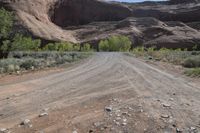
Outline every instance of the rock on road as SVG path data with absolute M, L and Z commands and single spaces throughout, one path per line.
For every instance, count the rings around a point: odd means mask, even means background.
M 200 125 L 200 87 L 198 83 L 189 82 L 186 78 L 177 76 L 175 73 L 168 73 L 153 65 L 150 65 L 139 59 L 120 53 L 97 53 L 85 61 L 68 68 L 61 72 L 50 74 L 32 79 L 28 78 L 22 81 L 8 84 L 0 84 L 0 128 L 5 128 L 15 133 L 33 133 L 37 132 L 62 133 L 70 133 L 75 132 L 79 133 L 96 132 L 114 133 L 119 132 L 123 133 L 144 132 L 180 132 L 198 132 Z M 26 127 L 20 124 L 23 120 L 30 119 L 31 127 Z M 38 117 L 39 114 L 47 114 L 42 117 Z M 104 109 L 109 106 L 109 112 Z

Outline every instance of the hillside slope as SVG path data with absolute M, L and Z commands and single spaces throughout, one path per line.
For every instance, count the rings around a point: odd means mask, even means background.
M 200 3 L 173 4 L 163 3 L 154 3 L 132 4 L 115 3 L 96 0 L 65 0 L 61 1 L 57 0 L 17 0 L 19 1 L 11 0 L 2 0 L 0 3 L 7 7 L 12 9 L 19 19 L 18 19 L 22 26 L 35 36 L 48 41 L 67 41 L 75 43 L 82 43 L 86 42 L 95 43 L 102 39 L 106 38 L 110 36 L 120 34 L 127 35 L 131 38 L 135 45 L 143 44 L 148 45 L 156 45 L 160 47 L 167 46 L 165 47 L 182 48 L 192 48 L 195 44 L 200 45 L 200 39 L 199 23 L 200 19 Z

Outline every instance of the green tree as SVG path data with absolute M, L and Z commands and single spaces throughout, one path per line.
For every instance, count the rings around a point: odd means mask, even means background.
M 10 47 L 9 51 L 37 51 L 39 48 L 41 44 L 41 40 L 37 39 L 33 39 L 30 37 L 24 37 L 24 36 L 20 34 L 16 34 L 15 37 L 14 37 Z
M 13 26 L 13 15 L 12 13 L 8 11 L 3 8 L 1 8 L 0 11 L 0 39 L 3 39 L 8 37 L 10 33 Z
M 82 51 L 85 51 L 86 52 L 91 50 L 91 45 L 89 43 L 85 43 L 84 45 L 83 43 Z
M 5 56 L 4 54 L 7 54 L 7 50 L 9 49 L 8 43 L 9 45 L 10 43 L 9 39 L 8 41 L 9 35 L 11 32 L 13 25 L 13 20 L 14 18 L 12 13 L 8 11 L 3 8 L 1 8 L 0 11 L 0 57 Z
M 99 44 L 99 47 L 101 51 L 109 51 L 109 45 L 108 40 L 101 40 Z
M 55 43 L 50 43 L 46 45 L 43 49 L 44 50 L 46 50 L 49 51 L 47 50 L 52 51 L 58 51 L 62 52 L 67 51 L 76 51 L 74 47 L 74 44 L 67 42 L 59 42 Z
M 132 43 L 128 37 L 124 36 L 113 36 L 109 38 L 106 40 L 104 40 L 100 41 L 99 46 L 101 51 L 129 51 L 131 47 Z

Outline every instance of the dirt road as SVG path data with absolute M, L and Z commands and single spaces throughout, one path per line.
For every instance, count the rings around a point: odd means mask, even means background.
M 14 133 L 84 133 L 92 132 L 103 133 L 156 133 L 190 132 L 196 132 L 200 131 L 200 85 L 196 83 L 191 82 L 175 73 L 171 73 L 166 70 L 164 71 L 160 69 L 156 66 L 150 65 L 136 58 L 119 53 L 98 53 L 84 62 L 57 73 L 53 73 L 33 79 L 34 78 L 28 78 L 18 82 L 11 81 L 7 84 L 0 83 L 0 128 L 5 128 Z M 28 124 L 20 125 L 25 119 L 29 119 Z M 38 117 L 42 113 L 49 113 L 41 117 Z

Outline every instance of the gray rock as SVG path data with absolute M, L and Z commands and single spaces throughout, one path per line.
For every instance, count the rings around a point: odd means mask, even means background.
M 176 132 L 178 133 L 182 133 L 184 131 L 180 130 L 182 129 L 176 128 Z
M 99 122 L 95 122 L 94 125 L 96 127 L 98 127 L 102 125 L 104 123 Z
M 20 125 L 22 125 L 26 127 L 32 128 L 34 126 L 30 123 L 32 122 L 28 119 L 26 119 L 22 122 L 21 123 Z
M 192 131 L 195 131 L 197 129 L 194 127 L 190 127 L 191 132 Z
M 117 117 L 116 120 L 121 120 L 121 117 Z
M 124 122 L 123 121 L 122 126 L 126 126 L 127 124 L 128 123 Z
M 170 118 L 170 116 L 165 114 L 163 114 L 162 113 L 161 118 Z
M 115 123 L 118 127 L 120 124 L 120 122 L 115 122 Z
M 112 107 L 108 106 L 110 107 L 105 107 L 105 109 L 107 112 L 111 112 L 113 110 Z
M 42 113 L 38 116 L 41 117 L 48 116 L 48 113 L 46 112 Z
M 25 119 L 21 124 L 22 125 L 28 125 L 32 122 L 28 119 Z
M 9 130 L 5 128 L 0 128 L 0 133 L 5 133 Z
M 172 98 L 168 99 L 171 101 L 174 101 L 174 99 Z
M 128 115 L 128 112 L 122 112 L 122 115 Z
M 171 105 L 167 103 L 162 103 L 163 107 L 171 107 Z

